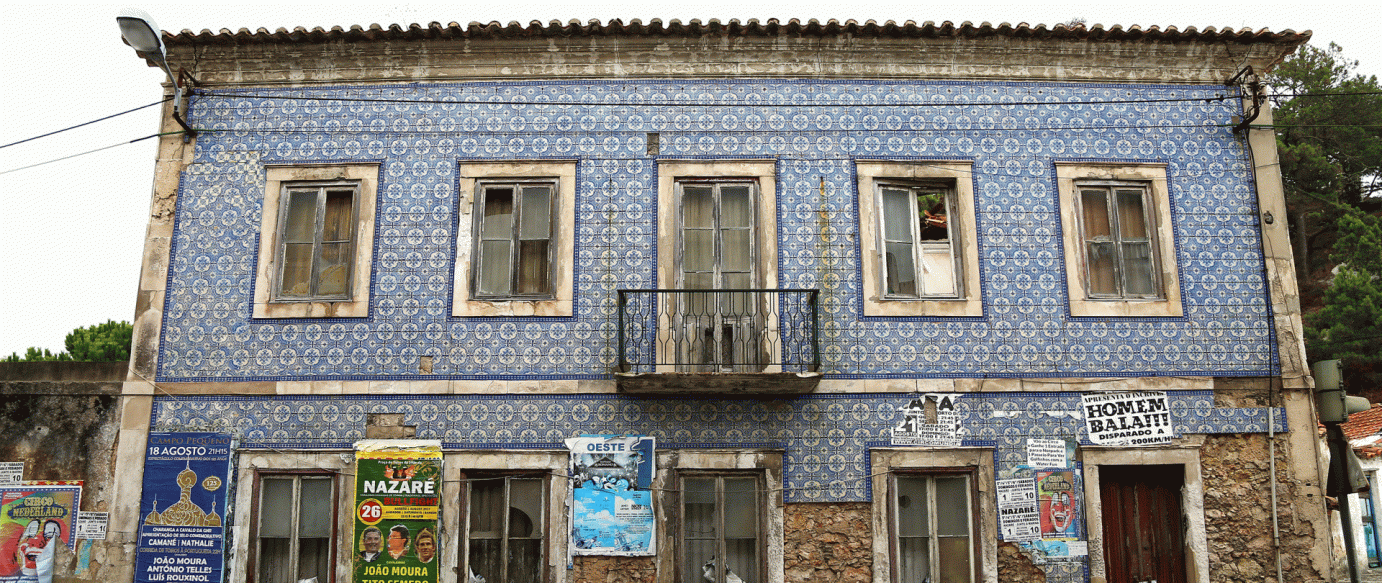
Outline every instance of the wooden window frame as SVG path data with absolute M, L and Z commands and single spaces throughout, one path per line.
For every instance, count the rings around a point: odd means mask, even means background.
M 1084 260 L 1081 264 L 1087 297 L 1092 300 L 1158 300 L 1164 297 L 1160 267 L 1161 261 L 1156 240 L 1156 231 L 1150 185 L 1146 182 L 1112 181 L 1075 181 L 1076 195 L 1082 197 L 1085 190 L 1101 190 L 1107 193 L 1106 203 L 1111 233 L 1108 243 L 1112 243 L 1115 251 L 1114 263 L 1116 292 L 1103 294 L 1093 291 L 1089 245 L 1094 242 L 1089 236 L 1088 214 L 1082 211 L 1080 215 L 1080 238 L 1084 245 Z M 1142 218 L 1149 233 L 1147 242 L 1150 252 L 1153 294 L 1136 294 L 1128 291 L 1127 261 L 1123 254 L 1123 248 L 1127 238 L 1123 233 L 1120 217 L 1118 192 L 1135 190 L 1140 193 L 1142 204 Z
M 902 181 L 890 179 L 877 179 L 874 184 L 875 208 L 882 212 L 877 212 L 880 284 L 879 295 L 886 300 L 915 300 L 960 299 L 965 298 L 964 279 L 965 266 L 961 252 L 963 247 L 957 245 L 955 228 L 958 224 L 949 222 L 950 217 L 955 216 L 958 205 L 953 181 Z M 920 214 L 924 211 L 915 204 L 915 197 L 923 192 L 941 194 L 946 206 L 947 226 L 948 235 L 946 240 L 952 271 L 952 285 L 955 291 L 948 293 L 928 293 L 925 289 L 921 268 L 923 263 L 925 243 L 920 238 Z M 886 261 L 888 241 L 886 223 L 889 218 L 883 198 L 884 188 L 907 190 L 910 194 L 907 221 L 910 229 L 914 278 L 920 290 L 915 294 L 888 293 L 887 282 L 890 274 Z
M 939 501 L 935 495 L 934 479 L 941 477 L 963 477 L 966 482 L 966 514 L 969 518 L 968 526 L 970 578 L 969 583 L 979 581 L 982 548 L 978 539 L 979 525 L 976 509 L 979 491 L 976 478 L 977 468 L 930 468 L 926 469 L 898 469 L 888 474 L 890 496 L 888 497 L 889 553 L 892 558 L 890 580 L 903 583 L 901 568 L 901 538 L 898 522 L 901 510 L 897 506 L 898 479 L 927 479 L 928 497 L 927 501 L 929 550 L 930 564 L 928 569 L 933 579 L 939 575 L 938 563 L 939 557 L 936 512 Z
M 556 264 L 557 238 L 556 219 L 560 193 L 556 179 L 486 179 L 475 182 L 475 207 L 472 237 L 473 241 L 470 286 L 472 300 L 491 302 L 549 300 L 554 299 L 554 279 L 558 271 Z M 508 261 L 510 272 L 510 294 L 485 294 L 480 291 L 480 281 L 485 258 L 482 252 L 484 221 L 484 207 L 489 190 L 506 186 L 514 189 L 514 210 L 509 241 L 511 245 Z M 522 187 L 540 185 L 549 187 L 547 233 L 546 279 L 543 283 L 545 289 L 541 293 L 525 294 L 516 292 L 518 277 L 518 265 L 520 261 L 521 222 L 524 212 L 521 193 Z
M 460 472 L 460 526 L 458 534 L 459 541 L 455 563 L 460 580 L 466 581 L 469 573 L 469 550 L 471 539 L 471 489 L 474 481 L 489 480 L 503 480 L 506 485 L 505 495 L 507 500 L 509 495 L 509 481 L 516 479 L 538 479 L 543 489 L 539 497 L 542 503 L 540 516 L 542 520 L 540 544 L 542 551 L 539 561 L 537 572 L 542 583 L 550 583 L 552 579 L 546 567 L 552 547 L 551 537 L 563 532 L 553 526 L 548 519 L 551 515 L 552 493 L 555 485 L 549 473 L 537 470 L 502 471 L 496 470 L 474 470 Z M 501 554 L 507 554 L 508 536 L 506 531 L 501 538 Z M 499 581 L 508 577 L 498 577 Z M 507 520 L 504 527 L 507 532 Z
M 331 485 L 331 539 L 328 545 L 328 567 L 326 580 L 318 583 L 335 583 L 338 556 L 339 502 L 340 488 L 338 474 L 332 471 L 309 469 L 298 470 L 288 469 L 255 469 L 254 474 L 253 487 L 251 495 L 250 526 L 249 540 L 250 548 L 245 576 L 247 583 L 260 583 L 259 565 L 261 560 L 260 527 L 262 492 L 264 479 L 294 478 L 294 507 L 292 532 L 299 532 L 296 523 L 298 519 L 297 508 L 301 493 L 300 482 L 303 478 L 329 480 Z M 293 553 L 292 565 L 296 568 L 298 557 Z
M 725 542 L 723 526 L 724 512 L 724 478 L 753 478 L 755 482 L 755 505 L 758 510 L 756 521 L 756 572 L 750 580 L 756 583 L 765 582 L 769 572 L 767 557 L 769 546 L 768 501 L 765 490 L 765 473 L 759 470 L 720 471 L 687 469 L 676 471 L 677 493 L 684 493 L 686 479 L 716 478 L 716 531 L 717 557 L 723 557 Z M 684 583 L 702 583 L 702 580 L 685 581 L 682 577 L 682 570 L 689 560 L 688 541 L 686 534 L 685 498 L 679 494 L 677 498 L 677 520 L 675 524 L 677 545 L 676 554 L 678 567 L 675 580 Z M 721 569 L 715 576 L 722 577 L 725 571 Z M 714 583 L 728 583 L 718 580 Z M 689 565 L 692 569 L 698 565 Z
M 276 243 L 277 266 L 274 272 L 273 302 L 336 302 L 349 300 L 353 296 L 354 248 L 358 243 L 356 219 L 359 213 L 358 207 L 360 200 L 360 180 L 336 180 L 332 181 L 286 182 L 281 185 L 279 217 L 285 219 L 279 221 Z M 292 193 L 315 191 L 316 197 L 310 270 L 309 293 L 299 296 L 285 296 L 282 289 L 284 274 L 287 265 L 285 256 L 289 245 L 286 239 L 289 222 L 287 218 L 292 200 Z M 346 255 L 352 259 L 346 261 L 345 292 L 338 294 L 325 294 L 318 291 L 321 269 L 317 262 L 322 245 L 328 243 L 324 240 L 325 220 L 325 204 L 329 192 L 349 190 L 351 194 L 349 237 L 346 241 L 349 246 Z

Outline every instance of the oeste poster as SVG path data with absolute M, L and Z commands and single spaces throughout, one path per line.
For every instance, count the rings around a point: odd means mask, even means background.
M 442 455 L 440 442 L 424 440 L 369 440 L 356 443 L 355 529 L 352 542 L 354 583 L 437 583 L 440 571 L 438 518 L 440 497 L 442 490 Z
M 74 541 L 71 530 L 76 512 L 80 505 L 82 481 L 30 481 L 0 487 L 0 582 L 7 583 L 51 582 L 53 557 L 57 544 L 65 544 L 71 548 Z
M 650 487 L 655 466 L 655 438 L 643 436 L 588 436 L 565 440 L 571 452 L 572 500 L 572 555 L 589 555 L 652 556 L 655 552 L 655 516 Z
M 136 583 L 219 583 L 223 578 L 224 554 L 224 514 L 227 495 L 232 447 L 232 436 L 215 433 L 174 433 L 156 432 L 149 435 L 144 469 L 135 578 Z

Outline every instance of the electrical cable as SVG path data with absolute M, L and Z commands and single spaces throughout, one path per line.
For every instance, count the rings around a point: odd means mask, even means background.
M 169 101 L 172 98 L 165 98 L 165 99 L 107 116 L 65 128 L 7 144 L 0 145 L 0 149 L 28 142 L 92 124 L 137 111 Z

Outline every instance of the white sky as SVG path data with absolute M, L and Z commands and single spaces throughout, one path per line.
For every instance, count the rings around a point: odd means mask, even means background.
M 25 170 L 10 170 L 151 135 L 157 128 L 157 107 L 131 114 L 0 150 L 0 344 L 0 357 L 33 346 L 61 351 L 65 335 L 74 328 L 106 321 L 133 319 L 154 164 L 154 139 L 147 140 Z M 1053 24 L 1083 17 L 1087 24 L 1233 28 L 1313 30 L 1313 44 L 1339 43 L 1364 73 L 1382 75 L 1382 4 L 1366 9 L 1365 2 L 1173 3 L 961 3 L 875 2 L 867 3 L 702 1 L 667 4 L 621 0 L 596 2 L 504 0 L 482 6 L 466 3 L 397 6 L 349 3 L 299 5 L 287 2 L 253 5 L 130 4 L 148 11 L 164 31 L 264 28 L 458 22 L 639 19 L 854 19 Z M 34 3 L 8 7 L 6 33 L 0 36 L 1 146 L 154 102 L 161 97 L 162 71 L 146 67 L 120 39 L 114 16 L 127 5 L 42 5 Z

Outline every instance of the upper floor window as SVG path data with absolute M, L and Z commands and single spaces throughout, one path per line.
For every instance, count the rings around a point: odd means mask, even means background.
M 259 583 L 292 583 L 313 578 L 323 583 L 331 581 L 334 567 L 332 536 L 335 512 L 333 478 L 328 475 L 298 474 L 260 475 L 257 515 L 257 570 Z
M 482 299 L 550 298 L 552 293 L 551 275 L 553 226 L 552 222 L 555 184 L 549 181 L 529 182 L 482 182 L 477 185 L 477 208 L 481 209 L 476 218 L 476 239 L 473 297 Z
M 1085 267 L 1086 289 L 1089 298 L 1130 299 L 1161 298 L 1156 254 L 1153 247 L 1148 186 L 1144 183 L 1108 182 L 1077 182 L 1081 204 L 1081 232 L 1086 254 Z
M 871 161 L 857 161 L 861 270 L 864 278 L 863 307 L 865 316 L 982 316 L 977 239 L 970 161 Z
M 1056 166 L 1064 240 L 1066 270 L 1071 316 L 1181 316 L 1182 309 L 1165 165 L 1155 164 L 1102 164 L 1057 162 Z
M 337 181 L 322 183 L 285 183 L 282 203 L 278 252 L 280 260 L 274 298 L 278 300 L 341 300 L 350 298 L 351 286 L 350 275 L 353 265 L 352 251 L 355 237 L 355 205 L 358 198 L 359 181 Z
M 367 317 L 372 258 L 376 193 L 379 167 L 375 164 L 270 166 L 266 170 L 266 187 L 262 215 L 253 314 L 256 318 L 310 317 Z
M 458 183 L 460 200 L 458 217 L 455 267 L 451 316 L 569 316 L 573 315 L 576 162 L 556 160 L 460 162 Z
M 957 297 L 959 288 L 956 276 L 959 272 L 949 222 L 954 204 L 953 190 L 944 184 L 914 184 L 879 182 L 877 186 L 882 210 L 879 217 L 883 251 L 884 292 L 885 298 Z

